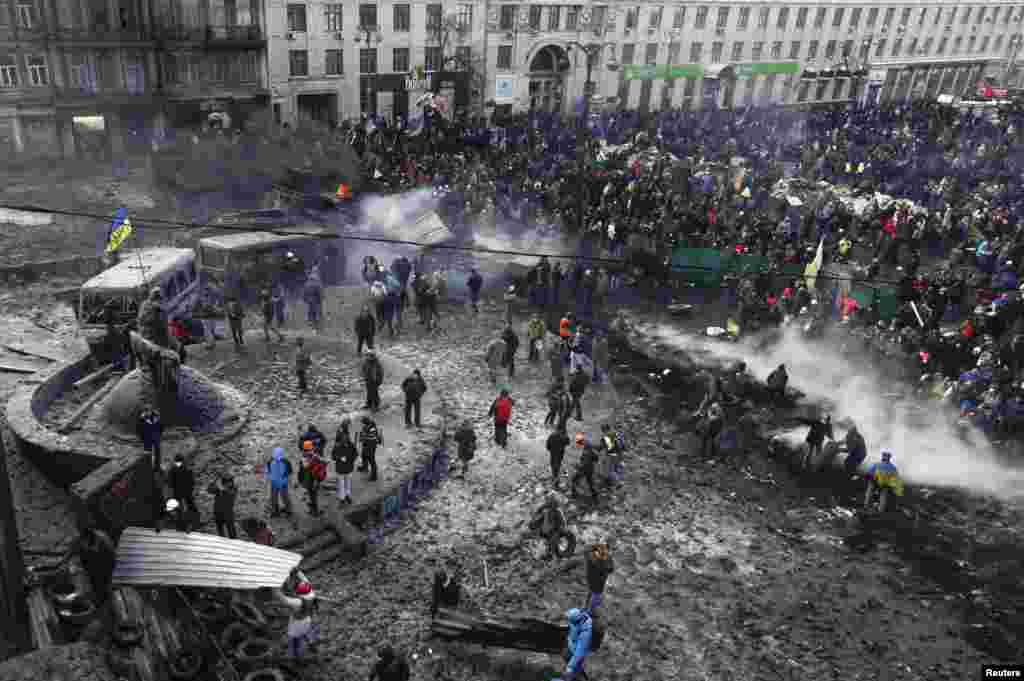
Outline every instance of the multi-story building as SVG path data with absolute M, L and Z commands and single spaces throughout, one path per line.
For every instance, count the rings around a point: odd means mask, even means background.
M 0 152 L 29 156 L 47 156 L 107 158 L 135 147 L 146 148 L 154 130 L 197 122 L 203 112 L 222 108 L 239 120 L 250 110 L 267 108 L 265 41 L 260 0 L 191 0 L 0 0 Z
M 978 3 L 947 0 L 884 2 L 727 0 L 698 2 L 562 5 L 551 2 L 492 4 L 488 11 L 488 72 L 494 75 L 486 95 L 500 105 L 568 111 L 583 93 L 587 60 L 577 44 L 606 46 L 592 71 L 596 99 L 619 107 L 649 110 L 770 103 L 793 105 L 834 102 L 865 98 L 892 99 L 961 93 L 987 74 L 1005 81 L 1020 49 L 1024 3 L 999 0 Z M 612 72 L 604 64 L 613 59 L 623 66 Z
M 288 0 L 271 3 L 268 9 L 270 71 L 275 119 L 285 123 L 308 119 L 330 123 L 372 112 L 391 119 L 407 114 L 417 99 L 432 87 L 448 90 L 454 107 L 467 107 L 476 92 L 476 99 L 482 104 L 485 41 L 483 3 L 475 2 L 335 2 Z

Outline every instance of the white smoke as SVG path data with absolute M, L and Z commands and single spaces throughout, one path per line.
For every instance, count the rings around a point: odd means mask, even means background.
M 685 334 L 667 324 L 653 326 L 654 339 L 685 351 L 701 364 L 705 360 L 724 362 L 745 361 L 750 372 L 762 381 L 780 364 L 785 364 L 792 386 L 803 392 L 809 402 L 828 405 L 835 423 L 849 420 L 856 424 L 868 444 L 868 462 L 877 461 L 882 450 L 891 451 L 903 478 L 909 482 L 927 486 L 959 488 L 1004 498 L 1024 498 L 1024 470 L 1011 468 L 1000 461 L 986 439 L 977 432 L 970 432 L 966 443 L 957 435 L 949 411 L 935 403 L 921 403 L 915 408 L 886 393 L 882 376 L 865 373 L 838 354 L 837 349 L 825 344 L 809 343 L 794 329 L 788 328 L 776 345 L 756 347 L 754 338 L 731 344 Z M 803 440 L 805 430 L 790 434 Z

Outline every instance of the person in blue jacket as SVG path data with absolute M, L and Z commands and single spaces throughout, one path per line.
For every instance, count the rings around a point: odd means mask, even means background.
M 266 473 L 271 486 L 271 495 L 272 517 L 280 516 L 279 499 L 283 499 L 284 511 L 285 515 L 290 516 L 292 511 L 288 487 L 292 468 L 290 463 L 285 457 L 285 450 L 279 447 L 273 450 L 272 459 L 266 464 Z
M 593 624 L 589 613 L 585 610 L 573 608 L 567 612 L 569 626 L 566 656 L 567 663 L 565 669 L 560 677 L 561 681 L 574 681 L 579 677 L 586 677 L 584 669 L 584 663 L 586 656 L 590 654 L 593 629 Z

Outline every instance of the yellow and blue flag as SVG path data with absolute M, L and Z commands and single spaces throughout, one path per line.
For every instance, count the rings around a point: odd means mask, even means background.
M 106 247 L 105 252 L 109 254 L 117 250 L 126 239 L 131 235 L 133 228 L 131 223 L 127 216 L 127 209 L 122 207 L 118 209 L 114 216 L 108 232 Z
M 806 283 L 808 291 L 813 291 L 817 280 L 817 276 L 823 262 L 823 239 L 819 243 L 814 260 L 806 266 L 804 273 Z

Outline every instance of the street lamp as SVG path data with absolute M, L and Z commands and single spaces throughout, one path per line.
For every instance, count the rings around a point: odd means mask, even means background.
M 377 77 L 378 67 L 376 51 L 376 46 L 382 42 L 382 38 L 377 31 L 377 26 L 373 25 L 369 26 L 359 25 L 356 28 L 356 39 L 357 43 L 362 36 L 368 48 L 374 49 L 374 59 L 373 70 L 370 75 L 370 80 L 368 89 L 372 104 L 371 108 L 373 114 L 377 114 Z
M 583 235 L 585 226 L 584 219 L 586 179 L 587 124 L 590 113 L 590 103 L 596 86 L 592 80 L 593 69 L 608 43 L 597 43 L 585 44 L 575 41 L 569 41 L 567 45 L 567 52 L 571 53 L 575 50 L 583 53 L 586 58 L 586 78 L 584 83 L 583 100 L 583 108 L 580 119 L 577 144 L 579 152 L 578 222 L 579 234 Z M 611 71 L 617 71 L 620 66 L 613 56 L 605 66 Z

